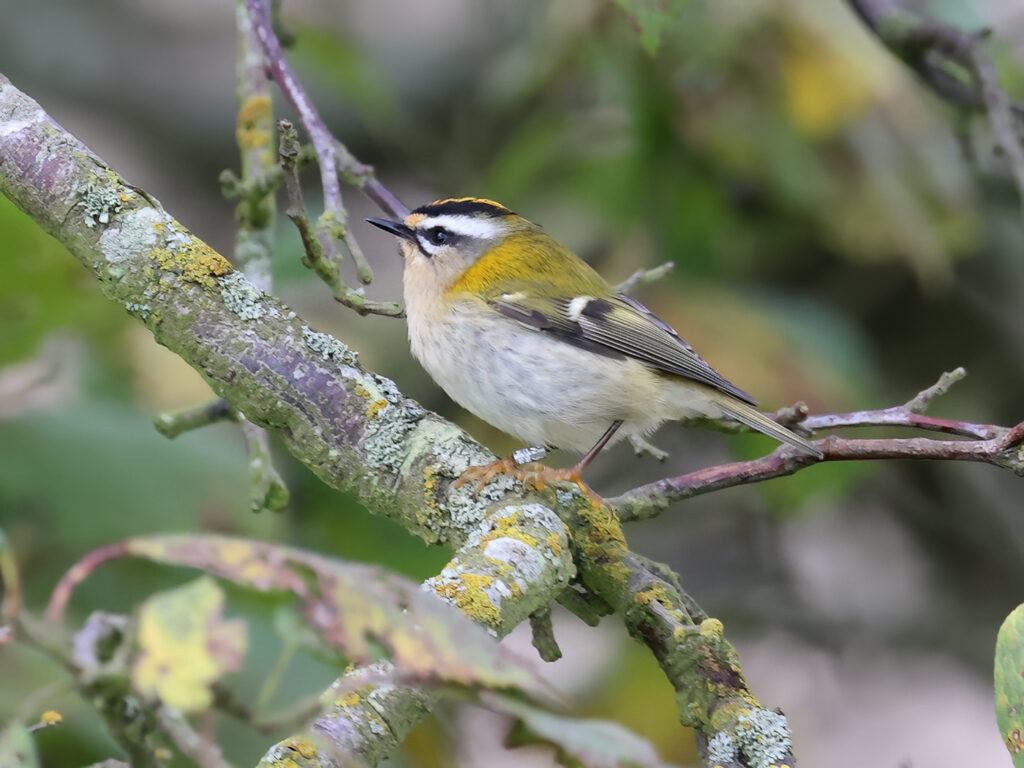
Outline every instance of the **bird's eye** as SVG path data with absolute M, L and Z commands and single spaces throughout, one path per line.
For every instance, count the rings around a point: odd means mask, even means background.
M 450 233 L 442 227 L 433 227 L 428 233 L 428 237 L 431 243 L 437 245 L 443 245 L 449 241 L 450 237 Z

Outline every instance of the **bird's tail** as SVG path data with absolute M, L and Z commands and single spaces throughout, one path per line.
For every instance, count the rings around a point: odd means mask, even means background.
M 756 430 L 818 458 L 823 458 L 823 452 L 808 441 L 772 420 L 754 408 L 736 399 L 722 397 L 717 403 L 726 415 Z

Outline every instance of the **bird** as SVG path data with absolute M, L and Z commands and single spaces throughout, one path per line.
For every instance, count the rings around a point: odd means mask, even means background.
M 467 197 L 440 199 L 412 210 L 402 221 L 369 217 L 365 221 L 397 237 L 404 262 L 403 287 L 411 354 L 454 401 L 484 421 L 543 453 L 543 449 L 561 448 L 584 456 L 566 470 L 518 462 L 516 454 L 465 471 L 456 481 L 457 486 L 474 479 L 480 487 L 498 474 L 509 474 L 540 489 L 553 482 L 573 481 L 597 503 L 601 500 L 582 480 L 583 471 L 607 445 L 624 437 L 643 438 L 665 422 L 703 418 L 735 420 L 809 455 L 823 457 L 818 447 L 757 411 L 755 400 L 712 368 L 672 327 L 637 300 L 617 290 L 593 268 L 539 226 L 502 205 L 486 198 Z

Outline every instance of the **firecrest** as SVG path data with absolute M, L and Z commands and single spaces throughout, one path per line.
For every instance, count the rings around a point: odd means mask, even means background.
M 414 356 L 452 399 L 485 421 L 532 446 L 557 447 L 586 454 L 576 466 L 566 470 L 526 469 L 512 457 L 471 469 L 459 480 L 474 479 L 482 483 L 499 473 L 510 473 L 541 487 L 548 481 L 571 480 L 581 485 L 581 471 L 605 445 L 622 436 L 643 437 L 666 421 L 699 418 L 731 418 L 811 455 L 822 456 L 820 449 L 757 411 L 752 397 L 715 372 L 670 326 L 637 301 L 617 291 L 592 268 L 539 227 L 496 202 L 476 198 L 443 199 L 413 210 L 402 222 L 371 218 L 366 221 L 400 238 L 409 339 Z

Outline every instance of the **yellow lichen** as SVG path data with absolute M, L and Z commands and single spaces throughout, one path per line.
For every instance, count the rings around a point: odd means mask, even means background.
M 177 272 L 184 279 L 211 288 L 215 283 L 214 277 L 223 276 L 233 271 L 231 264 L 222 256 L 205 243 L 193 237 L 189 245 L 177 251 L 172 251 L 166 248 L 157 248 L 152 251 L 152 255 L 163 270 Z
M 47 726 L 57 725 L 63 722 L 63 718 L 61 714 L 54 710 L 46 710 L 40 717 L 40 721 Z
M 310 759 L 315 758 L 318 754 L 318 750 L 313 744 L 306 740 L 299 738 L 291 738 L 284 743 L 285 747 L 296 752 L 302 757 L 306 759 Z
M 240 149 L 244 151 L 257 148 L 269 144 L 271 136 L 272 102 L 266 95 L 254 95 L 247 99 L 240 107 L 237 121 L 236 138 Z
M 485 590 L 494 582 L 493 577 L 487 575 L 468 573 L 459 574 L 457 581 L 441 583 L 436 583 L 433 588 L 437 594 L 451 601 L 468 615 L 480 623 L 495 627 L 499 625 L 501 617 L 499 609 L 491 601 Z
M 358 704 L 361 700 L 361 696 L 355 692 L 350 692 L 334 700 L 334 705 L 340 707 L 352 707 Z
M 537 542 L 536 538 L 522 531 L 518 526 L 519 514 L 514 514 L 507 516 L 498 518 L 491 530 L 481 539 L 481 545 L 484 546 L 491 541 L 500 538 L 512 538 L 522 541 L 531 547 L 535 547 Z
M 560 555 L 563 549 L 563 548 L 560 542 L 560 535 L 556 532 L 552 531 L 546 539 L 546 542 L 551 551 L 556 555 Z
M 382 409 L 388 406 L 388 401 L 382 398 L 371 402 L 367 409 L 366 413 L 369 418 L 375 418 Z
M 424 485 L 425 497 L 427 504 L 427 509 L 435 513 L 441 513 L 441 508 L 436 496 L 437 478 L 437 468 L 432 465 L 427 465 L 424 470 Z M 417 520 L 424 524 L 429 521 L 431 515 L 417 511 Z
M 700 623 L 699 630 L 701 635 L 707 638 L 715 640 L 720 640 L 724 631 L 723 623 L 719 620 L 714 618 L 709 618 Z
M 639 603 L 646 605 L 653 601 L 656 601 L 669 611 L 669 614 L 680 620 L 684 617 L 668 591 L 663 585 L 655 583 L 636 593 L 634 600 Z

